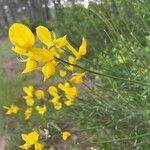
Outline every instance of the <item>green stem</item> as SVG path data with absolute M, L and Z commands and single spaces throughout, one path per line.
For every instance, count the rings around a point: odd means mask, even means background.
M 124 138 L 112 139 L 113 140 L 103 141 L 96 144 L 102 144 L 116 142 L 120 142 L 130 140 L 132 140 L 144 137 L 149 136 L 150 136 L 150 133 L 147 133 L 143 134 L 131 137 Z M 96 143 L 96 142 L 95 141 L 95 143 Z
M 142 82 L 134 80 L 127 79 L 123 78 L 110 75 L 103 74 L 92 70 L 87 69 L 81 66 L 74 64 L 72 64 L 66 61 L 59 58 L 55 58 L 58 60 L 66 64 L 71 65 L 75 67 L 79 68 L 90 73 L 91 73 L 101 76 L 109 78 L 114 78 L 112 79 L 120 80 L 128 82 L 136 83 L 141 85 L 150 86 L 150 83 Z

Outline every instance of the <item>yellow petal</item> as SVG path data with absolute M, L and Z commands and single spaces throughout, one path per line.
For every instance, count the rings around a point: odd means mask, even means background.
M 83 38 L 82 41 L 82 43 L 79 49 L 78 54 L 76 57 L 77 57 L 77 59 L 81 58 L 81 56 L 85 55 L 87 52 L 87 44 L 85 38 Z
M 27 134 L 23 134 L 21 135 L 23 140 L 26 141 L 28 135 Z
M 32 48 L 29 52 L 29 57 L 30 57 L 37 61 L 41 62 L 45 62 L 52 61 L 53 57 L 54 58 L 52 54 L 50 53 L 51 52 L 45 49 L 39 48 Z
M 28 58 L 25 69 L 24 70 L 22 73 L 28 73 L 36 69 L 37 65 L 37 62 L 31 58 Z
M 36 106 L 35 108 L 38 112 L 39 114 L 43 115 L 46 111 L 47 109 L 45 105 L 43 106 Z
M 44 81 L 55 74 L 55 66 L 50 62 L 48 63 L 47 63 L 43 66 L 41 70 L 44 76 Z
M 56 110 L 60 110 L 62 107 L 62 103 L 60 102 L 56 102 L 55 104 L 54 102 L 54 107 Z
M 35 146 L 35 150 L 42 150 L 42 146 L 43 148 L 42 144 L 38 143 L 36 143 Z
M 65 77 L 67 74 L 67 72 L 63 70 L 61 70 L 60 69 L 59 74 L 61 77 Z
M 64 131 L 62 134 L 62 136 L 63 140 L 67 140 L 71 135 L 71 133 L 67 131 Z
M 54 86 L 50 86 L 48 89 L 48 93 L 54 97 L 58 97 L 58 91 L 56 87 Z
M 54 41 L 54 46 L 57 48 L 61 48 L 65 46 L 67 44 L 66 35 L 64 36 L 59 38 Z
M 52 35 L 52 33 L 48 30 L 49 29 L 43 26 L 38 26 L 36 29 L 36 33 L 41 42 L 48 46 L 49 47 L 53 46 Z
M 44 92 L 41 90 L 36 90 L 35 93 L 36 98 L 39 99 L 40 99 L 44 98 Z
M 34 36 L 31 30 L 26 26 L 20 23 L 14 23 L 9 29 L 9 38 L 13 45 L 23 48 L 30 48 L 34 46 L 35 40 Z

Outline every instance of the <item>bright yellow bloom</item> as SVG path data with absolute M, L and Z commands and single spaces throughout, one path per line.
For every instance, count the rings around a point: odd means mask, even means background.
M 33 86 L 27 86 L 29 87 L 24 87 L 23 90 L 27 95 L 28 96 L 32 97 L 33 95 L 33 90 L 34 90 Z
M 55 72 L 57 64 L 56 62 L 52 61 L 53 62 L 49 62 L 44 65 L 41 70 L 44 75 L 44 81 L 55 74 Z
M 49 29 L 43 26 L 38 26 L 36 29 L 36 33 L 41 42 L 48 46 L 49 48 L 53 46 L 57 48 L 61 48 L 65 46 L 67 43 L 66 36 L 61 37 L 55 40 L 55 38 L 53 41 L 52 36 L 52 34 L 49 30 Z
M 126 62 L 126 58 L 123 56 L 118 56 L 118 61 L 120 64 L 124 64 Z
M 19 147 L 23 149 L 28 150 L 30 148 L 32 147 L 30 146 L 36 145 L 38 143 L 39 135 L 36 131 L 34 131 L 28 134 L 23 134 L 21 135 L 23 140 L 25 141 L 25 144 L 24 144 L 20 146 Z
M 60 110 L 62 107 L 62 103 L 60 102 L 56 102 L 55 104 L 54 102 L 54 107 L 56 110 Z
M 9 38 L 13 45 L 14 45 L 21 48 L 28 48 L 26 49 L 33 47 L 35 42 L 35 39 L 33 34 L 31 30 L 26 26 L 22 24 L 18 23 L 14 23 L 9 29 Z
M 69 106 L 73 105 L 74 101 L 75 100 L 70 99 L 72 100 L 67 100 L 64 102 L 66 106 Z
M 40 100 L 40 99 L 44 98 L 44 92 L 41 90 L 36 90 L 35 93 L 36 98 Z
M 65 142 L 71 135 L 71 133 L 67 131 L 63 131 L 65 132 L 62 132 L 62 137 Z
M 31 119 L 30 118 L 32 114 L 32 108 L 28 108 L 26 109 L 24 115 L 25 113 L 25 120 Z
M 53 98 L 49 101 L 54 104 L 59 102 L 60 98 L 60 96 L 58 96 Z
M 36 69 L 37 65 L 37 62 L 33 59 L 29 57 L 27 60 L 26 66 L 23 72 L 21 73 L 28 73 Z
M 26 103 L 28 106 L 32 106 L 34 103 L 34 99 L 32 97 L 28 96 L 24 96 L 24 98 L 26 102 Z
M 76 60 L 73 56 L 69 56 L 68 58 L 68 62 L 71 64 L 76 64 Z M 73 65 L 72 65 L 65 66 L 66 69 L 70 71 L 73 71 L 74 70 L 74 66 Z
M 45 105 L 43 106 L 36 106 L 35 108 L 38 112 L 39 114 L 43 115 L 46 111 L 47 109 Z
M 62 92 L 63 90 L 67 99 L 72 100 L 76 97 L 78 93 L 78 89 L 75 87 L 71 87 L 69 83 L 67 82 L 66 82 L 63 84 L 59 83 L 58 86 L 58 88 L 62 90 Z
M 35 146 L 35 150 L 42 150 L 43 145 L 39 143 L 36 143 Z
M 59 74 L 61 77 L 65 77 L 67 74 L 67 72 L 63 70 L 61 70 L 60 69 Z
M 70 84 L 67 82 L 63 83 L 65 84 L 60 83 L 58 84 L 58 88 L 62 90 L 63 91 L 65 91 L 70 88 Z
M 78 51 L 73 48 L 69 43 L 68 41 L 67 45 L 68 49 L 73 53 L 76 58 L 76 59 L 80 59 L 81 57 L 87 53 L 87 43 L 84 37 L 83 36 L 82 41 L 81 46 L 80 46 Z
M 85 73 L 76 73 L 74 74 L 73 74 L 72 78 L 71 76 L 70 82 L 80 84 L 84 82 L 85 77 Z
M 58 91 L 56 87 L 54 86 L 50 86 L 48 89 L 48 93 L 52 96 L 54 97 L 58 97 Z
M 4 114 L 8 115 L 15 114 L 19 111 L 19 107 L 17 105 L 11 104 L 10 107 L 6 106 L 4 106 L 2 107 L 8 111 Z

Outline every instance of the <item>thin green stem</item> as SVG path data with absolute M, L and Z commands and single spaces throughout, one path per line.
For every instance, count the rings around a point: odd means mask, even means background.
M 127 79 L 123 78 L 110 75 L 103 74 L 92 70 L 90 70 L 81 66 L 74 64 L 72 64 L 66 61 L 59 58 L 55 58 L 58 60 L 66 64 L 71 65 L 78 68 L 88 72 L 91 73 L 101 76 L 109 78 L 112 78 L 118 80 L 122 80 L 123 81 L 135 83 L 141 85 L 150 86 L 150 83 L 142 82 L 134 80 Z

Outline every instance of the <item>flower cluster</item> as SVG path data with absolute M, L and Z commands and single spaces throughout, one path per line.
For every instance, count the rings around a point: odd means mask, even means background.
M 53 33 L 49 31 L 46 27 L 42 26 L 38 26 L 36 29 L 36 34 L 38 38 L 43 44 L 42 48 L 36 47 L 35 44 L 35 38 L 33 34 L 30 29 L 26 26 L 17 22 L 10 27 L 9 32 L 9 38 L 13 46 L 12 50 L 21 56 L 20 62 L 26 62 L 26 66 L 24 70 L 23 69 L 23 73 L 27 73 L 35 70 L 39 70 L 43 73 L 44 77 L 44 81 L 45 80 L 54 75 L 56 71 L 56 68 L 60 62 L 61 58 L 65 59 L 66 56 L 65 56 L 64 52 L 71 52 L 68 54 L 70 54 L 67 60 L 69 64 L 69 65 L 64 66 L 64 69 L 69 70 L 67 71 L 72 71 L 74 70 L 74 66 L 72 65 L 75 65 L 77 60 L 81 58 L 82 56 L 86 54 L 87 50 L 86 51 L 87 45 L 86 41 L 83 37 L 81 45 L 77 51 L 68 41 L 66 37 L 66 35 L 62 37 L 56 39 Z M 66 74 L 65 70 L 60 70 L 60 74 L 63 78 Z
M 32 111 L 35 110 L 41 115 L 44 115 L 49 108 L 50 110 L 49 104 L 53 106 L 56 110 L 60 110 L 63 106 L 63 104 L 67 106 L 72 106 L 79 91 L 76 85 L 84 83 L 85 77 L 85 72 L 75 72 L 75 68 L 78 60 L 82 58 L 87 52 L 87 45 L 86 41 L 84 37 L 82 39 L 82 43 L 77 51 L 69 42 L 66 35 L 58 38 L 56 38 L 55 34 L 47 28 L 41 25 L 36 28 L 36 35 L 42 45 L 41 47 L 37 47 L 35 44 L 36 37 L 28 27 L 20 23 L 14 23 L 9 29 L 9 39 L 13 45 L 12 50 L 20 56 L 19 61 L 24 63 L 26 63 L 25 68 L 22 73 L 27 73 L 38 70 L 38 71 L 42 72 L 45 81 L 54 75 L 58 72 L 60 77 L 62 81 L 55 85 L 50 85 L 47 90 L 47 97 L 45 92 L 41 89 L 36 90 L 31 85 L 23 88 L 24 94 L 23 98 L 25 103 L 27 107 L 24 112 L 25 120 L 29 120 L 32 115 Z M 22 138 L 25 142 L 25 144 L 21 145 L 20 148 L 25 149 L 29 149 L 34 147 L 35 150 L 42 150 L 43 145 L 39 143 L 39 133 L 35 130 L 27 134 L 22 134 Z M 15 114 L 19 111 L 19 107 L 13 104 L 9 107 L 5 106 L 2 107 L 7 110 L 6 115 Z M 60 132 L 63 140 L 67 140 L 71 135 L 71 133 L 67 131 L 62 132 L 60 129 Z

